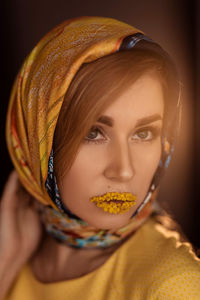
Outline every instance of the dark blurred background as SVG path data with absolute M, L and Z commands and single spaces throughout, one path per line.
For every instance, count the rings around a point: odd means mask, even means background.
M 0 187 L 0 192 L 12 168 L 12 164 L 8 155 L 5 142 L 5 118 L 10 92 L 14 78 L 24 59 L 43 35 L 55 26 L 66 19 L 86 15 L 112 17 L 128 23 L 142 30 L 159 43 L 171 54 L 177 64 L 183 86 L 183 121 L 174 156 L 161 186 L 159 197 L 164 206 L 180 224 L 186 235 L 195 247 L 200 247 L 200 201 L 199 197 L 200 191 L 199 176 L 200 166 L 200 107 L 198 96 L 200 92 L 199 82 L 200 70 L 199 50 L 200 46 L 200 1 L 172 0 L 126 0 L 120 1 L 112 0 L 92 1 L 86 0 L 82 1 L 50 0 L 3 0 L 1 4 L 0 32 L 1 40 L 1 88 L 0 133 L 1 174 Z

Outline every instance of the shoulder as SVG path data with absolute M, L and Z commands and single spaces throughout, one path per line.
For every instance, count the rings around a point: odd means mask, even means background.
M 136 239 L 141 241 L 141 246 L 146 249 L 146 252 L 155 256 L 155 255 L 164 261 L 167 261 L 167 258 L 172 258 L 169 260 L 178 263 L 183 261 L 187 264 L 191 264 L 200 269 L 200 259 L 196 255 L 193 250 L 191 243 L 187 241 L 183 241 L 183 240 L 180 234 L 177 230 L 168 229 L 162 224 L 157 221 L 154 217 L 150 217 L 148 221 L 139 229 Z M 133 237 L 133 243 L 134 241 L 134 235 Z M 150 247 L 152 250 L 151 252 Z
M 157 222 L 154 218 L 150 218 L 130 239 L 127 244 L 126 254 L 127 260 L 127 268 L 129 268 L 129 278 L 124 274 L 128 281 L 129 282 L 134 279 L 136 288 L 137 290 L 141 290 L 145 299 L 173 299 L 173 294 L 176 299 L 200 299 L 200 260 L 193 251 L 190 243 L 181 241 L 180 234 L 176 231 L 167 229 L 162 225 Z
M 153 247 L 156 256 L 155 259 L 159 264 L 155 267 L 157 273 L 161 276 L 161 280 L 157 280 L 152 286 L 152 293 L 154 288 L 155 297 L 166 297 L 166 299 L 172 299 L 173 294 L 178 299 L 200 299 L 200 260 L 193 251 L 192 246 L 189 242 L 182 242 L 180 234 L 176 231 L 167 229 L 165 227 L 154 220 L 152 220 L 147 231 L 152 234 L 155 245 Z
M 200 272 L 200 259 L 196 255 L 193 250 L 191 243 L 187 241 L 184 241 L 180 233 L 176 230 L 168 229 L 164 225 L 159 223 L 156 219 L 150 218 L 148 222 L 146 223 L 142 229 L 144 231 L 143 234 L 146 235 L 146 241 L 154 250 L 155 255 L 157 255 L 162 262 L 167 264 L 172 267 L 177 265 L 182 266 L 183 270 L 186 266 L 188 267 L 196 269 Z

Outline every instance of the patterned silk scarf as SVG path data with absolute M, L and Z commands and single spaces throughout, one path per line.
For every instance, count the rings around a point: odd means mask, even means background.
M 59 113 L 66 93 L 70 84 L 81 65 L 118 51 L 125 51 L 130 50 L 138 43 L 143 40 L 154 46 L 163 55 L 167 55 L 161 48 L 139 30 L 129 25 L 111 18 L 93 17 L 83 17 L 65 21 L 50 32 L 39 42 L 26 59 L 15 81 L 10 98 L 7 115 L 6 132 L 7 144 L 10 155 L 22 183 L 28 192 L 36 199 L 41 202 L 41 216 L 48 232 L 58 240 L 72 246 L 81 248 L 108 247 L 120 241 L 136 230 L 156 208 L 155 200 L 161 175 L 169 163 L 174 147 L 174 140 L 179 119 L 180 104 L 179 97 L 174 105 L 174 112 L 162 137 L 162 157 L 145 199 L 133 215 L 127 225 L 115 231 L 92 227 L 69 210 L 63 203 L 60 197 L 53 168 L 53 137 Z

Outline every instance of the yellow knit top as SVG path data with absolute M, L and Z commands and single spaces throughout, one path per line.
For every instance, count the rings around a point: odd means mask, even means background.
M 51 283 L 43 283 L 37 280 L 31 270 L 28 264 L 24 266 L 11 289 L 5 300 L 107 300 L 130 300 L 141 299 L 145 300 L 156 299 L 164 299 L 168 300 L 173 299 L 186 299 L 191 300 L 200 299 L 200 261 L 192 251 L 190 243 L 184 243 L 180 242 L 178 233 L 166 229 L 151 217 L 138 231 L 113 253 L 103 265 L 94 271 L 81 277 L 75 279 Z

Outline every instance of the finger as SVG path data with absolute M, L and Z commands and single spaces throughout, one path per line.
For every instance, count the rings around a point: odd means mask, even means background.
M 7 228 L 13 228 L 13 224 L 15 224 L 14 219 L 15 221 L 16 217 L 14 213 L 13 204 L 12 202 L 16 202 L 12 200 L 16 200 L 15 192 L 16 190 L 16 184 L 18 177 L 17 173 L 14 169 L 10 174 L 6 183 L 4 187 L 0 203 L 0 224 L 2 232 L 6 232 Z
M 1 199 L 1 209 L 5 209 L 6 207 L 15 208 L 16 206 L 16 198 L 17 184 L 18 176 L 16 171 L 14 169 L 10 174 L 4 188 Z

